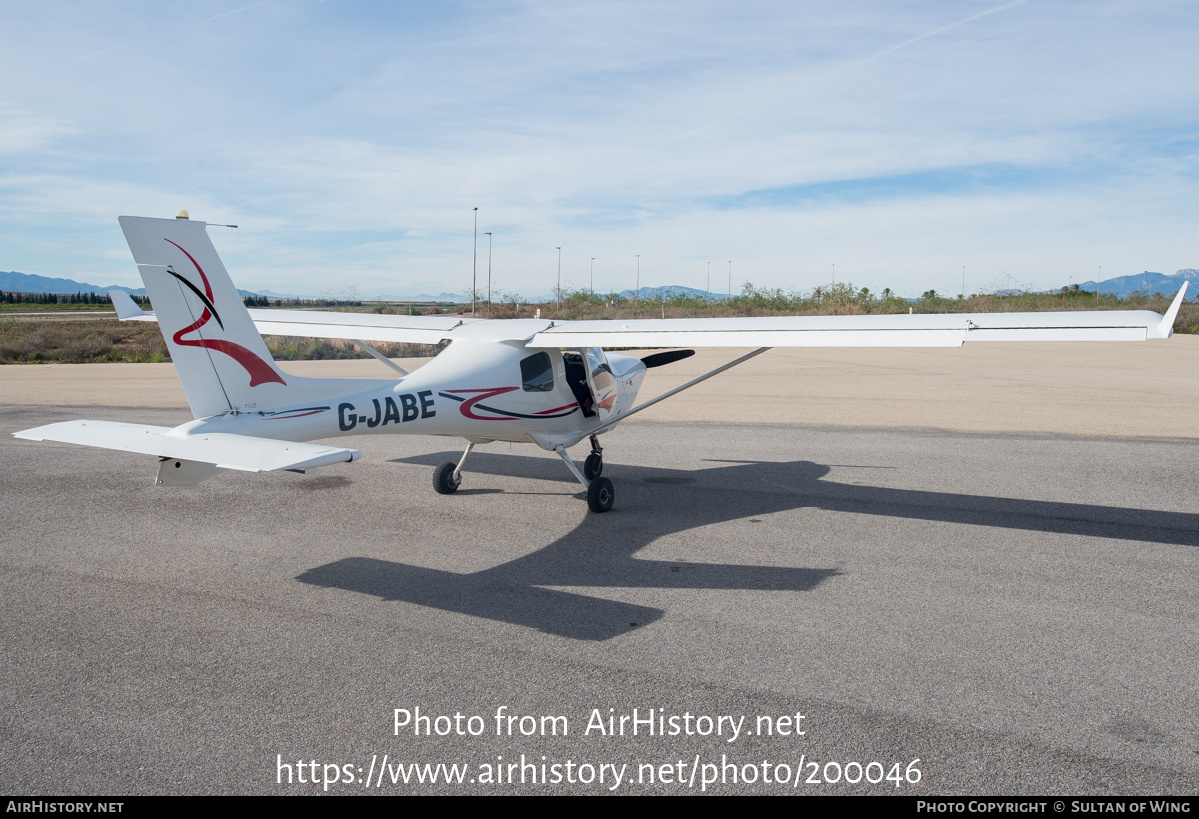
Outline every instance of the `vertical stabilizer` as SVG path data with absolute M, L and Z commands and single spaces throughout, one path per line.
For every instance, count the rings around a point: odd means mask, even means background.
M 281 405 L 287 401 L 285 377 L 277 368 L 207 234 L 205 223 L 182 218 L 166 219 L 121 216 L 119 221 L 138 267 L 191 408 L 196 418 L 220 414 L 233 409 L 249 409 Z

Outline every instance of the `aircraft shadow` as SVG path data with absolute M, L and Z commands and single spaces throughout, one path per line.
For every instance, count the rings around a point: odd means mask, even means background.
M 649 484 L 638 491 L 656 493 L 666 503 L 679 497 L 667 491 L 673 485 L 688 486 L 683 495 L 705 488 L 721 491 L 721 504 L 736 498 L 727 493 L 786 492 L 793 500 L 757 498 L 749 505 L 759 514 L 803 507 L 881 516 L 1190 546 L 1199 546 L 1199 514 L 1083 504 L 862 486 L 823 480 L 831 467 L 807 461 L 774 462 L 733 460 L 705 460 L 717 465 L 704 470 L 688 471 L 636 465 L 605 465 L 604 475 L 613 479 L 620 507 L 621 484 Z M 466 472 L 555 480 L 578 485 L 558 459 L 473 452 Z M 687 528 L 743 517 L 717 505 L 687 504 Z M 406 458 L 395 462 L 434 466 L 456 457 L 453 451 Z M 873 470 L 892 468 L 870 464 L 838 465 Z
M 335 588 L 506 622 L 573 639 L 606 640 L 658 620 L 666 613 L 660 609 L 553 589 L 544 586 L 677 589 L 723 589 L 802 592 L 840 574 L 837 569 L 688 563 L 634 558 L 634 554 L 660 537 L 703 526 L 803 508 L 962 524 L 1193 546 L 1199 545 L 1199 514 L 860 486 L 823 480 L 830 467 L 806 461 L 780 462 L 711 462 L 714 466 L 694 471 L 608 464 L 604 472 L 616 484 L 618 508 L 602 516 L 588 515 L 574 530 L 534 553 L 479 572 L 462 574 L 369 558 L 346 558 L 299 574 L 298 581 L 322 587 Z M 492 474 L 576 483 L 557 459 L 473 452 L 466 474 Z M 651 511 L 620 509 L 620 495 L 636 485 L 656 498 Z M 437 453 L 398 461 L 433 466 L 458 458 L 458 453 Z M 791 543 L 779 543 L 779 551 L 792 555 Z M 614 516 L 629 515 L 613 530 Z

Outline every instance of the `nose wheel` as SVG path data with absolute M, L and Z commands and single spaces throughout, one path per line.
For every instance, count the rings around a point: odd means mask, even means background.
M 611 481 L 605 478 L 597 477 L 590 482 L 587 493 L 589 509 L 593 512 L 598 513 L 609 511 L 614 503 L 614 490 Z
M 611 481 L 598 475 L 602 468 L 602 458 L 593 436 L 593 444 L 595 448 L 584 464 L 586 475 L 578 469 L 562 446 L 558 445 L 554 449 L 574 475 L 587 491 L 588 505 L 592 512 L 601 513 L 611 510 L 614 500 L 614 491 Z

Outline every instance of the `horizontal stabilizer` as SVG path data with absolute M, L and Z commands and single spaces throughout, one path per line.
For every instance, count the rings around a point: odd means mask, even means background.
M 274 471 L 304 469 L 357 460 L 361 455 L 360 451 L 311 443 L 301 443 L 226 433 L 208 433 L 191 436 L 171 435 L 171 428 L 104 421 L 79 420 L 52 424 L 15 433 L 15 437 L 38 441 L 46 440 L 120 450 L 212 465 L 221 468 L 245 471 Z

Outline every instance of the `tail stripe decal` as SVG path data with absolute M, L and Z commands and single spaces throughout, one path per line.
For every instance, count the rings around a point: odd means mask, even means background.
M 211 312 L 213 316 L 217 321 L 223 331 L 223 323 L 210 298 L 200 291 L 191 281 L 177 273 L 172 269 L 168 267 L 167 272 L 188 287 L 204 304 L 207 310 Z
M 215 350 L 235 359 L 249 374 L 251 388 L 263 383 L 274 382 L 286 385 L 285 381 L 271 366 L 245 347 L 229 341 L 217 339 L 183 339 L 184 335 L 200 329 L 217 313 L 213 304 L 213 293 L 206 275 L 194 258 L 183 248 L 169 239 L 164 239 L 186 255 L 199 274 L 204 285 L 204 295 L 188 281 L 172 271 L 172 275 L 184 282 L 205 303 L 205 308 L 200 318 L 191 325 L 174 334 L 173 339 L 176 344 Z M 218 323 L 223 330 L 223 324 L 217 316 Z

